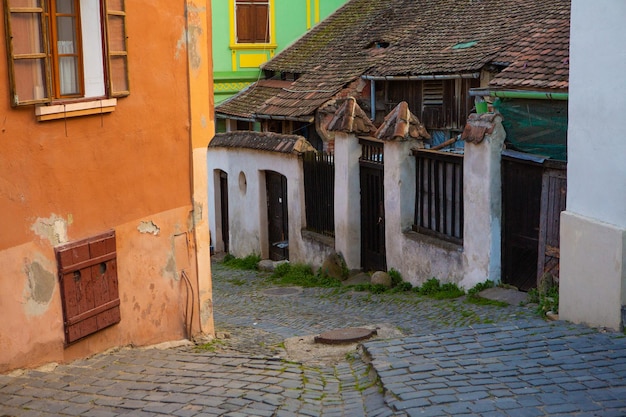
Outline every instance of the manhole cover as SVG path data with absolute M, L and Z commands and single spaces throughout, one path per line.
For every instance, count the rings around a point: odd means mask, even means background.
M 314 338 L 315 343 L 330 344 L 339 344 L 356 342 L 367 339 L 377 334 L 376 330 L 363 328 L 344 328 L 342 329 L 337 329 L 326 332 L 319 335 Z
M 298 294 L 302 292 L 302 288 L 298 287 L 280 287 L 276 288 L 273 288 L 262 291 L 265 295 L 278 296 L 286 296 Z

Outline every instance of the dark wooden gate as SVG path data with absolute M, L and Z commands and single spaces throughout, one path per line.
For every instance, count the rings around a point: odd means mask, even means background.
M 271 260 L 285 260 L 289 258 L 288 244 L 289 246 L 288 224 L 287 178 L 282 175 L 272 171 L 266 171 L 267 202 L 269 250 Z
M 364 270 L 386 270 L 385 225 L 384 202 L 384 176 L 383 143 L 361 140 L 362 154 L 360 161 L 361 216 L 361 265 Z
M 503 224 L 502 281 L 523 290 L 527 290 L 536 286 L 540 215 L 540 209 L 542 178 L 543 169 L 541 164 L 528 161 L 503 158 L 502 165 L 502 204 Z
M 540 279 L 544 274 L 548 273 L 552 275 L 554 279 L 558 280 L 559 274 L 560 248 L 560 213 L 566 209 L 567 180 L 566 165 L 564 162 L 558 163 L 546 161 L 546 168 L 543 174 L 542 182 L 541 211 L 539 235 L 539 246 L 538 250 L 539 254 L 537 266 L 537 278 Z
M 224 248 L 224 252 L 227 253 L 229 252 L 229 226 L 228 203 L 228 173 L 221 171 L 220 174 L 220 206 L 221 214 L 220 218 L 221 222 L 221 237 L 223 242 Z
M 560 213 L 565 210 L 566 196 L 566 163 L 554 161 L 535 162 L 503 157 L 502 166 L 503 179 L 502 186 L 503 221 L 502 282 L 527 290 L 536 287 L 544 274 L 549 273 L 558 279 L 559 271 L 559 244 Z

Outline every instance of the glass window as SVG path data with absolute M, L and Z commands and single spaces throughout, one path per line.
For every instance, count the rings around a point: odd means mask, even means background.
M 6 16 L 7 44 L 9 52 L 9 73 L 12 101 L 13 106 L 81 98 L 121 97 L 129 94 L 125 12 L 123 0 L 7 0 Z M 103 51 L 107 52 L 106 59 L 102 59 Z

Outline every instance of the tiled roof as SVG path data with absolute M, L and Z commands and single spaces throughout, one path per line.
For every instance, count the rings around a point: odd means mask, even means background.
M 260 80 L 248 87 L 237 95 L 220 104 L 217 108 L 219 113 L 240 118 L 249 119 L 253 119 L 255 110 L 259 109 L 265 101 L 278 94 L 283 87 L 289 87 L 292 82 L 277 80 Z
M 209 144 L 208 148 L 243 148 L 264 151 L 292 154 L 298 154 L 316 150 L 304 137 L 297 135 L 289 135 L 270 132 L 238 131 L 233 132 L 221 133 L 216 134 Z
M 297 118 L 312 115 L 317 108 L 361 76 L 392 77 L 472 73 L 495 61 L 510 64 L 510 68 L 493 81 L 496 87 L 567 89 L 567 64 L 569 33 L 563 22 L 569 19 L 570 0 L 351 0 L 289 47 L 262 66 L 264 70 L 298 74 L 297 80 L 282 88 L 259 105 L 262 94 L 258 92 L 253 99 L 238 96 L 231 101 L 217 107 L 217 113 L 237 112 L 260 117 L 278 117 Z
M 538 89 L 567 90 L 569 74 L 569 45 L 570 17 L 568 12 L 560 18 L 544 20 L 537 24 L 531 26 L 525 36 L 521 36 L 519 40 L 506 51 L 511 64 L 496 76 L 490 83 L 490 87 L 513 89 Z M 504 60 L 508 57 L 504 55 L 500 59 Z
M 566 0 L 399 0 L 352 0 L 292 45 L 264 65 L 264 69 L 286 71 L 297 73 L 340 72 L 344 74 L 359 72 L 375 76 L 440 74 L 465 72 L 479 70 L 507 47 L 514 44 L 529 33 L 523 29 L 532 23 L 537 25 L 569 15 L 570 2 Z M 457 47 L 470 42 L 474 44 L 469 47 Z

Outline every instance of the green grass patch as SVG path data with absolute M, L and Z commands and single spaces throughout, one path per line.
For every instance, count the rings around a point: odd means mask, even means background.
M 230 254 L 227 254 L 222 262 L 225 266 L 236 269 L 251 270 L 257 270 L 259 261 L 261 260 L 259 255 L 254 254 L 246 256 L 245 258 L 237 258 Z
M 458 298 L 465 295 L 465 291 L 458 287 L 457 283 L 447 283 L 441 284 L 438 279 L 433 277 L 420 286 L 411 289 L 418 294 L 439 300 L 452 299 Z
M 270 279 L 274 284 L 299 286 L 306 287 L 340 287 L 342 283 L 338 280 L 319 273 L 315 274 L 310 266 L 305 264 L 299 264 L 283 263 L 276 267 L 276 268 Z
M 557 285 L 553 285 L 547 288 L 543 294 L 536 288 L 534 288 L 528 291 L 528 303 L 534 303 L 538 304 L 536 311 L 538 315 L 545 316 L 549 312 L 558 313 L 559 301 L 559 288 Z

